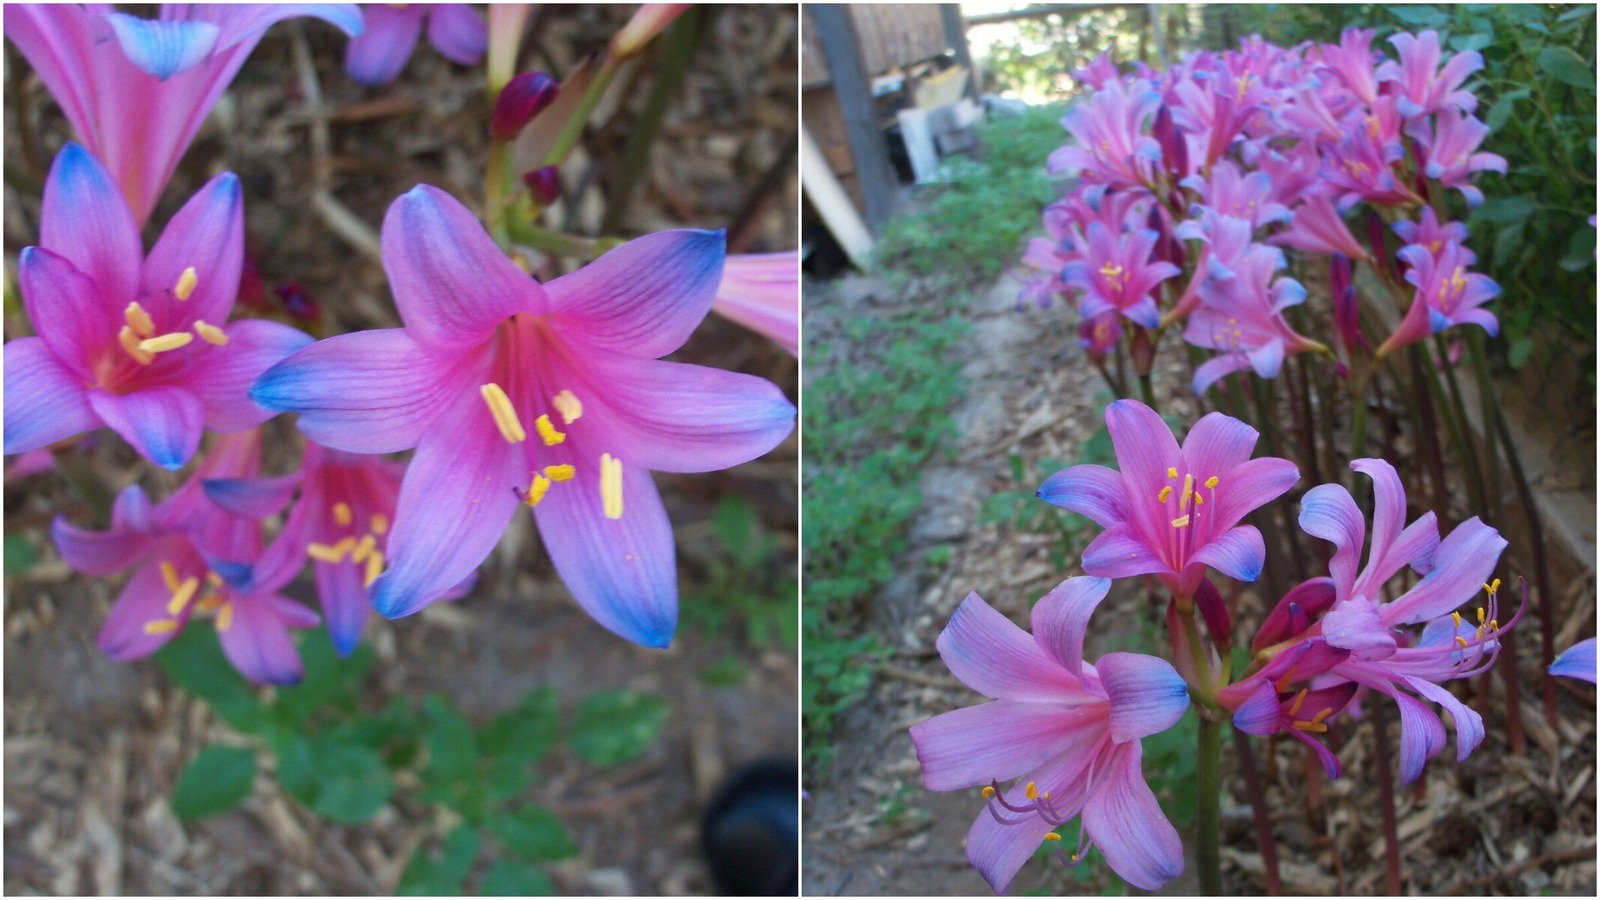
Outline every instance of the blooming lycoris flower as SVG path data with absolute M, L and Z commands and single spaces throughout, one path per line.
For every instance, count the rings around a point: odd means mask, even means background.
M 240 281 L 243 231 L 241 195 L 236 177 L 226 173 L 211 180 L 175 215 L 145 258 L 134 218 L 105 169 L 81 146 L 69 143 L 56 158 L 45 186 L 39 246 L 26 248 L 19 254 L 18 275 L 25 308 L 38 336 L 18 339 L 4 345 L 5 454 L 19 453 L 104 425 L 120 433 L 143 457 L 174 471 L 193 456 L 204 427 L 233 432 L 261 423 L 272 414 L 251 404 L 246 391 L 257 375 L 312 339 L 288 326 L 260 320 L 227 322 Z
M 1371 259 L 1368 252 L 1350 233 L 1332 199 L 1322 195 L 1311 194 L 1305 197 L 1303 204 L 1293 210 L 1293 217 L 1289 228 L 1271 238 L 1272 242 L 1316 254 L 1340 253 L 1353 260 L 1364 261 Z
M 1569 677 L 1596 683 L 1597 670 L 1596 657 L 1596 638 L 1591 637 L 1576 644 L 1559 654 L 1549 667 L 1550 674 L 1560 676 Z
M 1380 357 L 1458 324 L 1477 324 L 1492 336 L 1498 333 L 1498 319 L 1481 306 L 1500 294 L 1500 287 L 1488 276 L 1464 271 L 1474 257 L 1459 244 L 1447 243 L 1436 255 L 1422 245 L 1407 245 L 1395 255 L 1408 265 L 1403 278 L 1416 288 L 1413 301 L 1399 325 L 1376 353 Z
M 1469 235 L 1467 227 L 1464 223 L 1450 222 L 1440 224 L 1432 207 L 1423 207 L 1419 221 L 1403 220 L 1394 223 L 1393 229 L 1406 244 L 1414 244 L 1424 246 L 1430 254 L 1436 257 L 1442 252 L 1447 244 L 1454 243 L 1460 245 L 1461 262 L 1468 265 L 1476 261 L 1476 255 L 1464 245 Z
M 1080 315 L 1087 320 L 1109 311 L 1117 311 L 1130 320 L 1148 328 L 1158 327 L 1161 316 L 1152 292 L 1160 282 L 1181 273 L 1180 267 L 1168 262 L 1150 260 L 1159 233 L 1150 229 L 1142 229 L 1123 235 L 1115 235 L 1099 222 L 1089 224 L 1086 242 L 1079 241 L 1082 258 L 1069 263 L 1062 269 L 1061 280 L 1084 291 L 1079 304 Z
M 428 39 L 442 55 L 460 65 L 473 66 L 482 60 L 488 45 L 487 23 L 482 15 L 469 4 L 368 4 L 363 9 L 365 30 L 348 43 L 344 68 L 352 79 L 369 86 L 384 85 L 397 77 L 414 50 L 426 18 Z
M 1516 622 L 1498 623 L 1497 582 L 1485 583 L 1507 542 L 1495 530 L 1474 517 L 1461 524 L 1440 542 L 1435 515 L 1429 511 L 1407 526 L 1405 492 L 1393 467 L 1380 459 L 1358 459 L 1350 467 L 1374 479 L 1373 526 L 1366 567 L 1358 569 L 1366 535 L 1364 517 L 1348 491 L 1338 484 L 1321 485 L 1305 493 L 1299 522 L 1303 530 L 1336 545 L 1329 569 L 1335 590 L 1335 603 L 1314 629 L 1333 648 L 1350 652 L 1347 659 L 1331 668 L 1331 673 L 1392 697 L 1402 713 L 1401 774 L 1406 783 L 1418 777 L 1425 761 L 1444 747 L 1444 730 L 1438 716 L 1412 693 L 1443 706 L 1451 714 L 1457 733 L 1458 759 L 1465 759 L 1483 738 L 1482 719 L 1439 685 L 1444 681 L 1476 674 L 1494 663 L 1499 632 Z M 1407 565 L 1425 576 L 1413 587 L 1391 601 L 1383 601 L 1385 583 Z M 1489 607 L 1478 609 L 1475 623 L 1455 611 L 1474 596 L 1481 585 L 1489 591 Z M 1407 646 L 1396 631 L 1404 625 L 1426 625 L 1414 644 Z
M 1129 93 L 1118 81 L 1111 81 L 1085 102 L 1076 106 L 1060 121 L 1076 142 L 1059 148 L 1051 154 L 1047 165 L 1052 173 L 1083 173 L 1093 203 L 1109 187 L 1134 187 L 1151 184 L 1155 165 L 1162 160 L 1161 146 L 1145 129 L 1161 103 L 1161 95 L 1142 86 Z
M 1251 511 L 1283 494 L 1299 479 L 1298 470 L 1290 461 L 1274 458 L 1249 459 L 1259 434 L 1242 421 L 1214 412 L 1197 421 L 1180 449 L 1166 423 L 1150 408 L 1134 400 L 1119 400 L 1106 407 L 1106 422 L 1121 472 L 1097 465 L 1074 465 L 1048 478 L 1037 492 L 1040 499 L 1084 515 L 1106 529 L 1085 550 L 1082 561 L 1086 573 L 1108 579 L 1155 573 L 1177 597 L 1192 597 L 1208 566 L 1243 582 L 1258 578 L 1265 554 L 1263 538 L 1253 526 L 1236 524 Z
M 314 441 L 352 453 L 383 453 L 418 448 L 401 486 L 388 546 L 388 568 L 372 586 L 373 607 L 390 618 L 415 612 L 468 575 L 489 554 L 518 506 L 531 506 L 554 565 L 579 603 L 604 626 L 637 643 L 664 647 L 676 627 L 676 575 L 671 527 L 648 471 L 703 472 L 741 463 L 767 452 L 793 429 L 794 408 L 774 385 L 757 377 L 655 359 L 678 348 L 706 315 L 722 277 L 723 239 L 721 232 L 675 231 L 648 236 L 621 246 L 581 269 L 541 286 L 512 264 L 462 205 L 436 188 L 422 184 L 395 201 L 381 230 L 384 263 L 404 327 L 336 336 L 306 348 L 261 376 L 251 393 L 263 407 L 300 413 L 299 427 Z
M 1097 846 L 1113 870 L 1132 885 L 1153 891 L 1183 871 L 1182 843 L 1141 774 L 1142 739 L 1168 729 L 1182 717 L 1189 704 L 1186 683 L 1166 661 L 1137 653 L 1110 653 L 1093 666 L 1083 661 L 1083 642 L 1089 616 L 1110 588 L 1106 579 L 1079 577 L 1065 581 L 1033 606 L 1031 637 L 972 593 L 963 601 L 938 639 L 937 649 L 955 677 L 993 702 L 947 712 L 910 728 L 927 789 L 944 791 L 982 787 L 986 803 L 967 836 L 967 857 L 998 894 L 1004 892 L 1023 864 L 1045 840 L 1060 840 L 1053 830 L 1081 816 L 1080 846 L 1070 855 L 1069 864 L 1080 862 L 1090 845 Z M 998 784 L 1014 779 L 1020 783 L 1006 790 Z
M 1250 368 L 1263 378 L 1277 377 L 1286 355 L 1324 349 L 1322 345 L 1295 332 L 1285 319 L 1282 311 L 1305 300 L 1305 290 L 1295 279 L 1284 277 L 1273 280 L 1274 273 L 1284 265 L 1282 250 L 1255 243 L 1225 273 L 1206 278 L 1198 292 L 1202 304 L 1189 318 L 1183 338 L 1191 344 L 1219 351 L 1219 355 L 1197 367 L 1192 387 L 1198 397 L 1225 374 Z
M 184 152 L 217 101 L 269 26 L 281 20 L 308 15 L 323 19 L 352 35 L 361 33 L 361 14 L 354 4 L 164 4 L 156 21 L 111 11 L 110 6 L 67 4 L 16 4 L 6 10 L 5 31 L 55 97 L 80 140 L 106 165 L 131 208 L 136 226 L 145 223 Z
M 314 612 L 277 593 L 299 571 L 299 565 L 255 565 L 262 554 L 260 521 L 238 517 L 208 501 L 200 486 L 204 478 L 250 478 L 258 470 L 259 432 L 252 430 L 217 438 L 194 477 L 161 503 L 152 505 L 138 486 L 126 488 L 117 500 L 110 532 L 80 530 L 59 516 L 52 527 L 56 543 L 66 563 L 84 574 L 102 576 L 137 567 L 115 602 L 97 641 L 103 651 L 118 661 L 138 659 L 157 651 L 197 618 L 212 618 L 225 654 L 240 672 L 256 683 L 291 684 L 300 680 L 303 669 L 289 629 L 315 627 L 319 620 Z
M 1439 110 L 1434 127 L 1430 128 L 1426 120 L 1417 120 L 1406 131 L 1416 139 L 1420 152 L 1423 173 L 1427 178 L 1438 180 L 1443 186 L 1460 190 L 1470 209 L 1483 202 L 1483 192 L 1468 182 L 1474 173 L 1486 170 L 1506 174 L 1507 162 L 1501 155 L 1476 150 L 1490 131 L 1486 124 L 1451 107 Z
M 734 255 L 726 257 L 722 279 L 712 306 L 713 311 L 758 333 L 780 345 L 792 355 L 798 356 L 800 287 L 798 252 Z
M 1311 680 L 1348 656 L 1348 652 L 1329 647 L 1324 639 L 1314 638 L 1297 644 L 1277 656 L 1257 674 L 1219 691 L 1218 701 L 1222 706 L 1236 709 L 1232 721 L 1241 731 L 1261 736 L 1285 733 L 1307 745 L 1317 754 L 1330 778 L 1337 778 L 1341 770 L 1339 759 L 1315 736 L 1327 733 L 1329 720 L 1338 715 L 1360 689 L 1357 683 L 1334 679 L 1331 685 L 1315 686 Z
M 1376 100 L 1377 82 L 1374 68 L 1375 60 L 1370 44 L 1375 34 L 1374 30 L 1351 27 L 1342 32 L 1339 45 L 1320 45 L 1322 66 L 1336 73 L 1350 91 L 1363 103 L 1370 105 Z
M 1386 62 L 1379 66 L 1374 74 L 1378 83 L 1393 82 L 1399 90 L 1398 109 L 1405 118 L 1413 119 L 1447 107 L 1452 107 L 1466 113 L 1475 112 L 1478 98 L 1471 92 L 1459 89 L 1469 76 L 1483 67 L 1483 57 L 1475 51 L 1458 52 L 1441 68 L 1441 47 L 1438 33 L 1430 29 L 1414 36 L 1403 31 L 1388 38 L 1398 52 L 1399 60 Z

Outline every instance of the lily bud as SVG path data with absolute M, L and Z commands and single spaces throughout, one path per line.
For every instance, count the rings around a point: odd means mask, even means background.
M 559 94 L 559 86 L 552 78 L 541 72 L 527 72 L 515 76 L 500 92 L 495 102 L 490 121 L 491 136 L 498 141 L 508 140 L 520 132 L 525 125 L 554 101 Z
M 555 202 L 560 196 L 560 186 L 557 166 L 547 166 L 524 173 L 522 180 L 529 190 L 533 198 L 542 206 L 548 206 Z

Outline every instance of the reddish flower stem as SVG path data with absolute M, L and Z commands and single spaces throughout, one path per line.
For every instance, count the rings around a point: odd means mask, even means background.
M 1266 805 L 1263 786 L 1256 760 L 1248 735 L 1234 726 L 1233 742 L 1236 749 L 1250 802 L 1256 835 L 1263 863 L 1267 895 L 1282 896 L 1282 888 L 1275 840 L 1270 813 Z
M 1374 757 L 1379 783 L 1385 854 L 1386 882 L 1386 893 L 1397 897 L 1401 892 L 1400 855 L 1394 806 L 1394 789 L 1387 724 L 1378 704 L 1369 704 L 1368 714 L 1374 729 Z

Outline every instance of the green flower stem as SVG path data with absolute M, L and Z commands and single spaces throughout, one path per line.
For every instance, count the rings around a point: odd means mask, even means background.
M 617 180 L 610 192 L 600 230 L 610 232 L 619 230 L 632 196 L 646 169 L 650 153 L 671 100 L 677 93 L 704 32 L 702 26 L 716 11 L 716 7 L 694 6 L 669 26 L 664 37 L 664 46 L 654 73 L 654 83 L 645 107 L 632 123 L 617 174 Z
M 115 493 L 105 479 L 94 467 L 90 455 L 73 448 L 53 453 L 56 469 L 101 522 L 109 522 L 112 508 L 115 500 Z
M 1223 888 L 1220 867 L 1220 801 L 1221 787 L 1220 766 L 1221 744 L 1221 724 L 1209 718 L 1205 710 L 1201 708 L 1198 726 L 1197 823 L 1197 856 L 1201 894 L 1207 896 L 1222 896 Z
M 591 114 L 620 69 L 618 58 L 608 56 L 586 88 L 584 93 L 549 150 L 536 168 L 559 165 L 579 140 Z
M 1487 511 L 1488 507 L 1483 470 L 1477 450 L 1477 444 L 1472 438 L 1463 400 L 1453 366 L 1448 364 L 1448 347 L 1441 336 L 1435 335 L 1434 344 L 1441 360 L 1445 361 L 1444 372 L 1445 382 L 1448 387 L 1454 417 L 1458 425 L 1458 449 L 1467 469 L 1469 494 L 1474 509 Z
M 586 238 L 549 231 L 522 220 L 515 216 L 508 216 L 504 224 L 510 238 L 517 243 L 548 254 L 587 261 L 595 258 L 623 243 L 623 239 L 615 237 Z

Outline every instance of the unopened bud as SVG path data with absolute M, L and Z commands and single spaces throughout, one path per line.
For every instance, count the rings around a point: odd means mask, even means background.
M 610 54 L 617 59 L 626 59 L 639 53 L 647 43 L 663 30 L 676 18 L 689 8 L 690 4 L 657 4 L 647 3 L 642 5 L 629 22 L 613 38 L 610 44 Z
M 530 193 L 540 206 L 548 206 L 555 202 L 560 196 L 560 185 L 558 171 L 556 166 L 547 166 L 524 173 L 522 178 Z
M 515 136 L 531 119 L 550 105 L 557 97 L 560 88 L 553 78 L 541 72 L 527 72 L 515 76 L 501 91 L 496 99 L 490 122 L 490 132 L 494 139 L 503 141 Z

